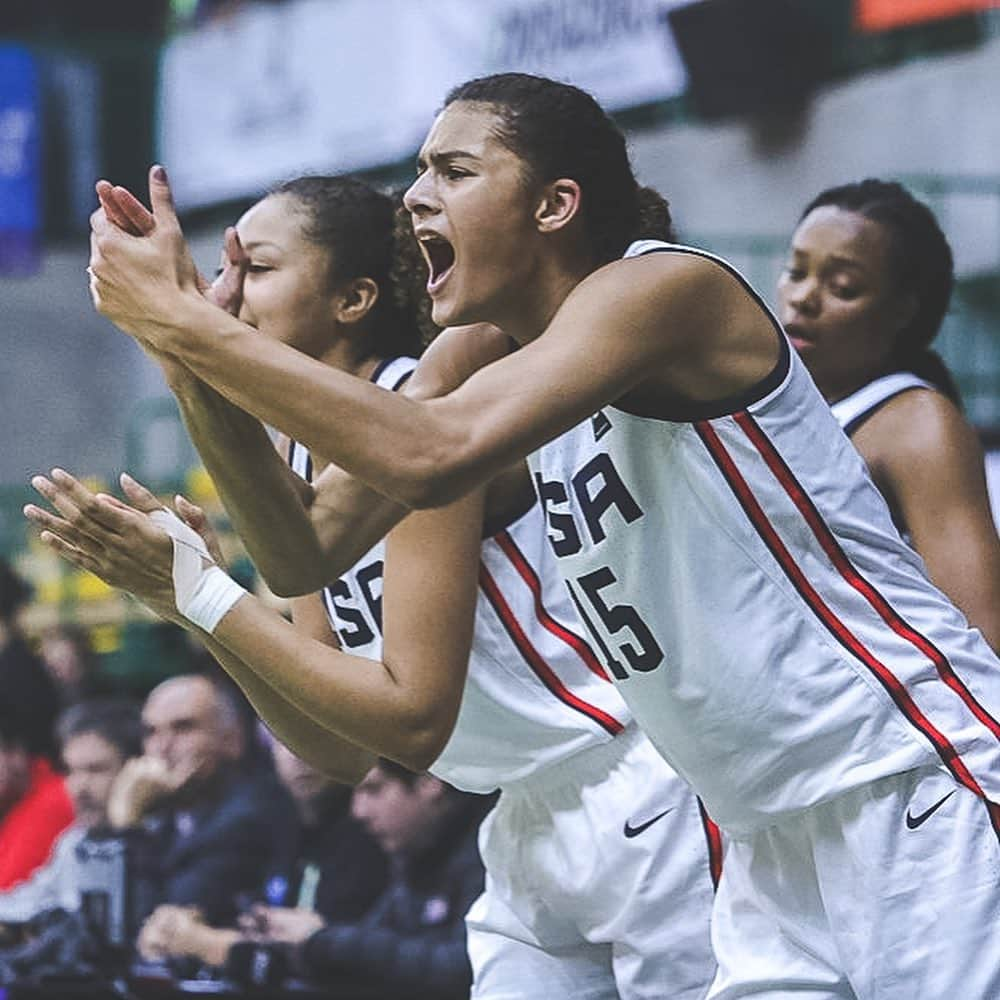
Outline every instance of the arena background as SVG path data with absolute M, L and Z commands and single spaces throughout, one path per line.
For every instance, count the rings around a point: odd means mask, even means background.
M 212 505 L 211 485 L 198 467 L 158 372 L 132 343 L 93 312 L 86 289 L 87 221 L 98 175 L 143 190 L 148 162 L 167 164 L 189 236 L 203 268 L 213 268 L 222 228 L 269 185 L 296 173 L 353 171 L 388 186 L 410 177 L 414 152 L 450 84 L 501 69 L 523 69 L 570 80 L 594 92 L 627 129 L 641 179 L 669 196 L 682 238 L 729 256 L 770 299 L 788 236 L 803 203 L 827 185 L 871 175 L 902 178 L 935 207 L 955 248 L 959 285 L 938 347 L 958 377 L 969 413 L 989 448 L 995 501 L 1000 497 L 1000 62 L 1000 14 L 996 0 L 281 0 L 277 2 L 37 0 L 0 14 L 0 552 L 12 558 L 37 587 L 29 627 L 57 620 L 82 620 L 110 668 L 126 678 L 148 670 L 154 648 L 158 670 L 170 670 L 163 639 L 139 608 L 58 562 L 34 540 L 20 514 L 30 475 L 58 464 L 108 485 L 123 468 L 167 491 L 180 487 Z

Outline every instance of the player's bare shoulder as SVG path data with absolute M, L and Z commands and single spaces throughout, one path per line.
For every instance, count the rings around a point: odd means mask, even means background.
M 916 386 L 889 399 L 858 428 L 854 435 L 855 443 L 873 469 L 894 468 L 905 471 L 915 463 L 923 466 L 930 462 L 939 468 L 967 452 L 978 456 L 978 440 L 956 404 L 939 391 Z
M 591 281 L 592 298 L 600 294 L 609 305 L 604 308 L 607 321 L 642 356 L 648 374 L 629 394 L 642 411 L 657 411 L 650 397 L 664 391 L 678 398 L 705 403 L 741 393 L 766 377 L 777 363 L 781 352 L 781 337 L 776 319 L 741 275 L 723 261 L 701 251 L 680 247 L 611 262 L 589 277 L 579 288 Z
M 454 390 L 479 369 L 509 354 L 512 348 L 510 340 L 496 327 L 489 324 L 475 324 L 467 326 L 447 328 L 440 333 L 426 350 L 405 390 L 406 394 L 419 398 L 435 398 Z

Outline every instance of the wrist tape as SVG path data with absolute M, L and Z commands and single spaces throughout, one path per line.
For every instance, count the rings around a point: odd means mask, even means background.
M 150 520 L 169 534 L 173 544 L 172 578 L 174 586 L 176 607 L 183 616 L 210 635 L 222 618 L 243 595 L 247 592 L 214 563 L 202 538 L 170 510 L 163 507 L 149 514 Z

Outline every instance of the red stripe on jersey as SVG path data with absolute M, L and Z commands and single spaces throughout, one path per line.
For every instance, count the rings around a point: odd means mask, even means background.
M 551 617 L 543 603 L 542 588 L 540 579 L 510 534 L 505 530 L 497 534 L 494 539 L 533 594 L 535 611 L 539 622 L 544 628 L 571 647 L 591 671 L 605 681 L 611 682 L 605 670 L 585 640 Z
M 907 720 L 925 736 L 935 748 L 944 764 L 957 780 L 987 802 L 994 829 L 1000 837 L 1000 811 L 990 802 L 953 745 L 922 713 L 902 683 L 850 630 L 820 597 L 779 537 L 716 432 L 707 421 L 699 421 L 694 426 L 726 481 L 757 531 L 786 575 L 812 611 L 841 644 L 874 674 Z
M 617 735 L 623 731 L 623 725 L 608 713 L 573 694 L 555 674 L 539 653 L 521 627 L 514 614 L 485 565 L 480 563 L 480 584 L 508 634 L 529 666 L 551 693 L 565 704 L 596 722 L 613 735 Z
M 865 598 L 871 606 L 894 632 L 911 643 L 933 663 L 942 681 L 957 694 L 974 716 L 1000 741 L 1000 724 L 975 698 L 955 672 L 945 656 L 933 643 L 910 626 L 878 591 L 858 573 L 823 520 L 817 509 L 760 427 L 748 412 L 735 415 L 735 420 L 748 436 L 802 514 L 827 556 L 846 581 Z
M 701 799 L 697 799 L 700 816 L 708 847 L 709 872 L 713 883 L 713 887 L 717 890 L 722 873 L 723 855 L 722 836 L 719 828 L 710 817 Z

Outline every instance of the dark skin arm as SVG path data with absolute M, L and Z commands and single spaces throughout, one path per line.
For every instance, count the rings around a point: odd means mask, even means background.
M 994 524 L 986 486 L 982 450 L 976 434 L 956 407 L 940 393 L 916 390 L 899 394 L 876 411 L 851 438 L 870 468 L 875 483 L 886 498 L 898 521 L 907 527 L 913 545 L 923 559 L 933 582 L 963 611 L 972 626 L 978 628 L 994 650 L 1000 651 L 1000 541 Z

